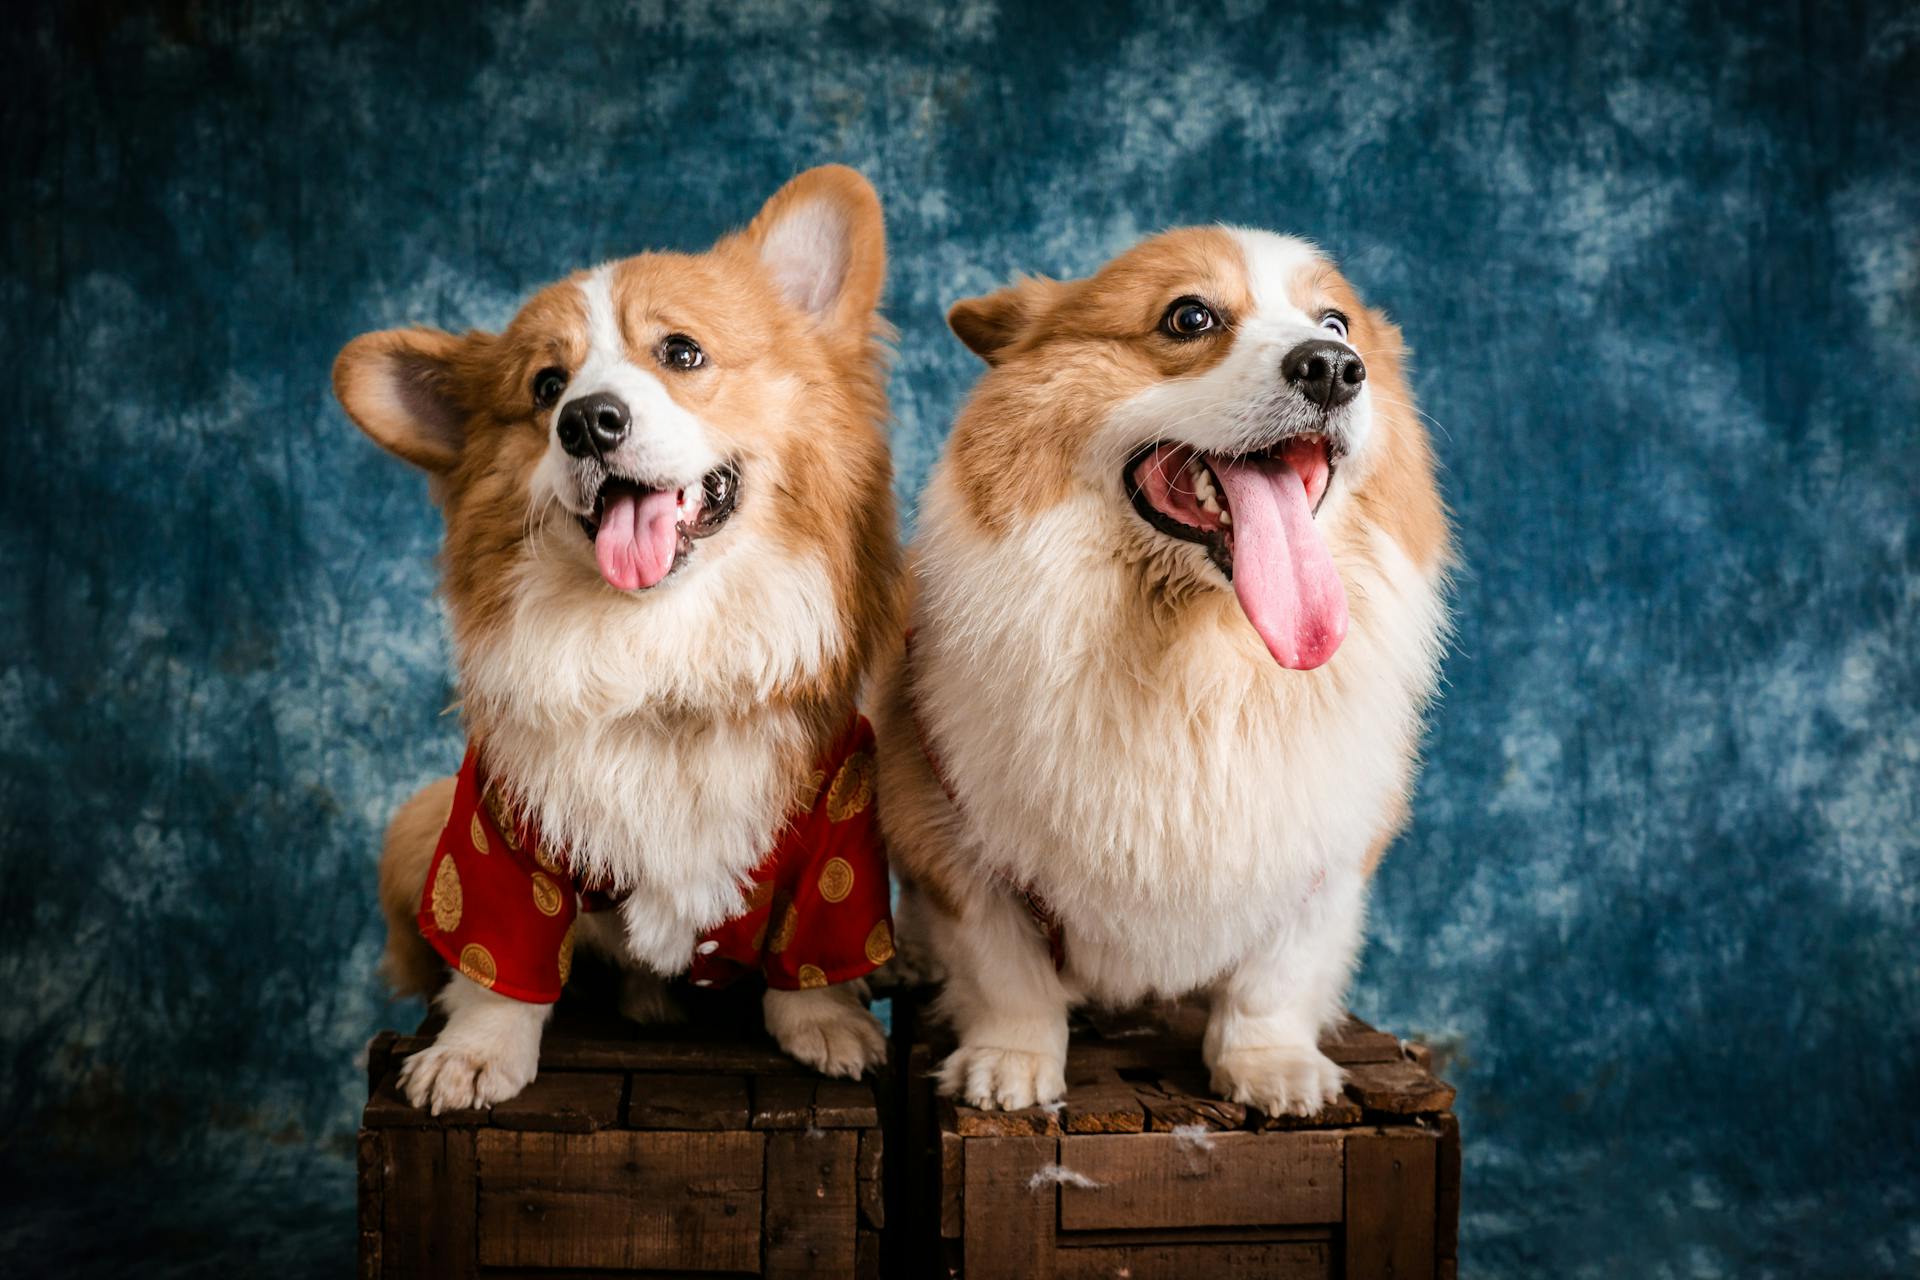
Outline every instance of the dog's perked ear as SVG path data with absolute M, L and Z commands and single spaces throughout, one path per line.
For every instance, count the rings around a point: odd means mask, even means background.
M 783 297 L 830 331 L 855 330 L 863 336 L 869 331 L 885 278 L 886 264 L 884 220 L 877 192 L 860 173 L 843 165 L 827 165 L 805 171 L 788 182 L 766 202 L 741 236 L 766 267 Z
M 352 340 L 339 354 L 333 368 L 333 386 L 337 398 L 353 421 L 380 446 L 432 474 L 446 474 L 456 467 L 464 444 L 469 410 L 461 393 L 460 361 L 484 335 L 461 336 L 425 327 L 375 331 Z
M 951 308 L 947 317 L 948 325 L 967 347 L 991 365 L 998 364 L 1036 319 L 1056 300 L 1064 286 L 1046 277 L 1021 277 L 1011 285 L 986 295 L 960 301 Z

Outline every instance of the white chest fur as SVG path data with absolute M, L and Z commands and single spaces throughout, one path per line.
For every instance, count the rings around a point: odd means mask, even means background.
M 1282 670 L 1271 661 L 1227 592 L 1196 593 L 1174 604 L 1142 596 L 1138 570 L 1114 555 L 1103 507 L 1093 498 L 1058 506 L 1012 538 L 987 539 L 955 517 L 952 495 L 937 481 L 927 499 L 913 679 L 920 709 L 964 804 L 978 857 L 1041 891 L 1068 930 L 1071 977 L 1088 994 L 1117 999 L 1190 990 L 1216 976 L 1305 914 L 1330 884 L 1353 884 L 1405 785 L 1435 667 L 1442 621 L 1437 588 L 1383 535 L 1338 562 L 1354 606 L 1350 635 L 1330 664 L 1309 674 Z
M 770 851 L 792 789 L 781 763 L 780 737 L 763 724 L 712 723 L 693 728 L 628 719 L 583 729 L 495 724 L 487 737 L 488 764 L 537 816 L 544 834 L 568 849 L 573 868 L 583 881 L 609 880 L 628 893 L 621 910 L 633 958 L 664 974 L 686 968 L 697 935 L 740 912 L 743 879 Z
M 794 794 L 789 762 L 809 755 L 804 724 L 773 697 L 781 685 L 808 678 L 844 641 L 818 558 L 792 555 L 749 531 L 724 548 L 704 548 L 710 562 L 640 605 L 601 587 L 591 562 L 550 541 L 520 565 L 505 625 L 462 646 L 462 683 L 471 721 L 484 739 L 487 763 L 510 792 L 536 814 L 545 837 L 565 846 L 582 879 L 608 880 L 629 893 L 621 909 L 633 958 L 664 974 L 685 969 L 698 934 L 738 913 L 747 873 L 768 854 Z

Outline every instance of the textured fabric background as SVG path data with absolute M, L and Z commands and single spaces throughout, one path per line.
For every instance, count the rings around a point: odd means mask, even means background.
M 409 789 L 459 760 L 424 483 L 357 435 L 327 395 L 328 362 L 355 332 L 402 322 L 498 326 L 528 290 L 572 268 L 650 246 L 701 247 L 802 165 L 842 159 L 876 180 L 892 224 L 899 493 L 910 505 L 977 366 L 942 326 L 944 307 L 1019 268 L 1074 275 L 1161 226 L 1224 219 L 1310 234 L 1406 326 L 1463 540 L 1457 634 L 1413 828 L 1380 875 L 1358 1010 L 1448 1050 L 1468 1136 L 1464 1273 L 1503 1276 L 1909 1276 L 1920 1263 L 1920 963 L 1920 649 L 1920 21 L 1906 4 L 1426 3 L 975 5 L 490 3 L 445 26 L 430 3 L 102 3 L 13 8 L 0 41 L 4 203 L 0 672 L 0 1272 L 160 1275 L 265 1262 L 282 1274 L 342 1275 L 350 1265 L 357 1055 L 374 1029 L 416 1016 L 378 991 L 372 875 L 382 821 Z

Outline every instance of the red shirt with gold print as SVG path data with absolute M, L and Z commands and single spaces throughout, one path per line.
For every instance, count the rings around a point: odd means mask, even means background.
M 690 958 L 693 984 L 718 987 L 757 969 L 774 989 L 812 988 L 861 978 L 893 956 L 887 865 L 874 810 L 874 737 L 866 718 L 854 715 L 819 762 L 769 856 L 751 872 L 739 914 L 701 936 Z M 532 820 L 514 813 L 484 773 L 471 744 L 458 777 L 452 810 L 435 851 L 417 920 L 423 936 L 450 965 L 481 986 L 519 1000 L 544 1004 L 557 1000 L 570 972 L 577 912 L 611 909 L 619 900 L 598 886 L 577 883 L 568 871 L 564 853 L 546 845 Z

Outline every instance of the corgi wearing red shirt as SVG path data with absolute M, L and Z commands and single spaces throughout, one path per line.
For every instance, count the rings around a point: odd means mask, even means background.
M 766 980 L 766 1026 L 787 1053 L 828 1074 L 855 1076 L 881 1060 L 885 1045 L 857 980 L 893 955 L 885 863 L 875 822 L 873 738 L 854 701 L 874 657 L 900 633 L 900 566 L 885 427 L 884 233 L 878 196 L 857 172 L 833 165 L 797 176 L 744 228 L 700 254 L 648 253 L 578 273 L 535 294 L 501 334 L 402 328 L 360 336 L 336 360 L 334 389 L 350 417 L 380 445 L 426 471 L 447 526 L 441 565 L 469 747 L 458 775 L 432 783 L 404 806 L 389 828 L 381 873 L 389 977 L 402 992 L 431 992 L 448 1021 L 432 1047 L 408 1059 L 401 1082 L 410 1101 L 438 1112 L 503 1102 L 535 1078 L 542 1029 L 581 946 L 623 966 L 623 1011 L 642 1020 L 670 1016 L 668 977 L 714 987 L 750 973 Z

